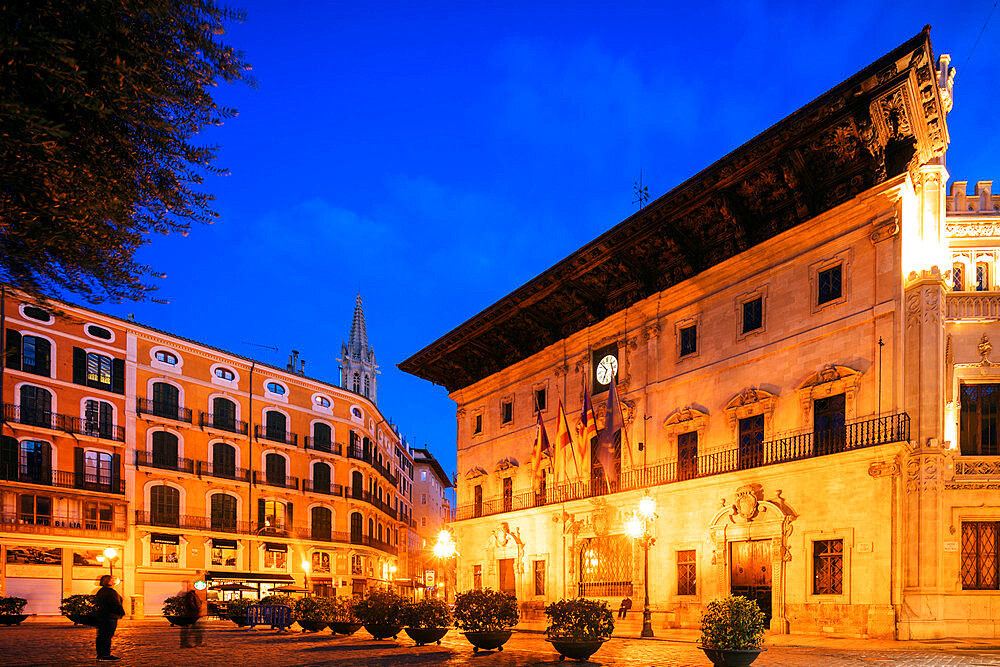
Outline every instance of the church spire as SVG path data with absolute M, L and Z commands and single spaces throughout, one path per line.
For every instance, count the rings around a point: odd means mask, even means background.
M 341 386 L 353 392 L 364 396 L 375 403 L 377 394 L 376 376 L 379 372 L 373 349 L 369 345 L 360 292 L 357 297 L 349 336 L 347 341 L 342 344 L 341 361 Z

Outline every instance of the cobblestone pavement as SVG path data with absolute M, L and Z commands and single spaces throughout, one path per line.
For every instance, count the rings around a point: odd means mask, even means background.
M 241 630 L 226 622 L 211 622 L 205 625 L 203 647 L 180 649 L 180 631 L 161 620 L 121 622 L 112 647 L 125 665 L 252 665 L 263 667 L 290 665 L 359 665 L 382 666 L 428 665 L 474 665 L 482 667 L 559 664 L 558 656 L 540 634 L 515 633 L 502 652 L 484 652 L 474 655 L 465 638 L 453 631 L 438 645 L 417 648 L 402 632 L 397 641 L 374 641 L 362 630 L 348 639 L 329 634 Z M 783 645 L 770 647 L 755 663 L 755 667 L 882 666 L 1000 666 L 1000 649 L 912 647 L 890 649 L 883 646 L 869 649 L 857 641 L 852 648 Z M 94 629 L 65 623 L 29 621 L 19 627 L 0 627 L 0 665 L 68 665 L 97 664 L 94 658 Z M 590 665 L 619 665 L 708 666 L 709 662 L 692 642 L 611 639 L 593 658 Z

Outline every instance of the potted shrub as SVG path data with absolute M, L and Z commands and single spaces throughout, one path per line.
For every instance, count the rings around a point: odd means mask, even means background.
M 403 619 L 405 626 L 405 631 L 416 643 L 418 647 L 435 642 L 440 645 L 440 640 L 447 634 L 452 621 L 452 613 L 447 603 L 443 600 L 436 598 L 429 598 L 409 603 L 404 608 Z
M 331 619 L 329 626 L 334 633 L 344 635 L 352 635 L 363 626 L 354 615 L 353 610 L 353 598 L 341 596 L 333 599 L 330 604 L 331 610 Z
M 290 595 L 284 594 L 268 594 L 255 603 L 262 606 L 283 607 L 287 608 L 287 615 L 279 609 L 274 609 L 271 615 L 265 615 L 261 617 L 262 624 L 270 624 L 272 629 L 286 630 L 295 622 L 294 607 L 294 601 Z
M 226 609 L 227 618 L 235 623 L 237 626 L 242 627 L 246 625 L 246 613 L 248 607 L 256 602 L 255 600 L 246 598 L 229 600 Z
M 96 621 L 95 617 L 96 609 L 94 603 L 94 595 L 77 594 L 69 596 L 63 599 L 60 606 L 60 612 L 71 620 L 76 625 L 96 625 Z
M 175 595 L 167 598 L 164 602 L 162 608 L 162 614 L 167 619 L 171 626 L 184 627 L 192 624 L 196 621 L 198 617 L 188 615 L 185 605 L 185 595 Z
M 560 654 L 560 661 L 567 657 L 581 661 L 586 660 L 600 648 L 602 644 L 610 638 L 614 628 L 614 620 L 613 615 L 606 602 L 580 598 L 576 599 L 564 599 L 545 606 L 545 614 L 549 619 L 549 625 L 546 631 L 547 639 Z
M 391 590 L 373 590 L 368 596 L 355 600 L 353 608 L 354 615 L 370 634 L 377 640 L 391 637 L 395 638 L 402 629 L 403 623 L 402 617 L 404 601 L 401 597 Z
M 28 615 L 22 613 L 23 609 L 27 603 L 26 598 L 0 596 L 0 625 L 12 626 L 13 625 L 18 625 L 26 619 Z
M 497 649 L 501 651 L 504 644 L 512 634 L 510 628 L 516 625 L 519 619 L 519 612 L 515 596 L 487 588 L 480 590 L 471 590 L 456 596 L 454 614 L 456 625 L 473 645 L 475 654 L 480 649 L 488 650 Z
M 328 598 L 320 597 L 304 597 L 295 601 L 294 606 L 295 618 L 303 631 L 316 632 L 327 628 L 330 620 L 330 602 Z
M 744 667 L 753 663 L 762 650 L 761 645 L 764 632 L 764 616 L 756 602 L 741 596 L 730 596 L 710 601 L 701 617 L 700 647 L 716 667 Z

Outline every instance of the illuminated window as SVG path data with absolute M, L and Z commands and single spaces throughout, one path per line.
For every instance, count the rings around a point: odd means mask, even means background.
M 1000 454 L 1000 399 L 1000 384 L 962 384 L 960 396 L 960 451 L 963 456 L 995 456 Z
M 287 561 L 287 550 L 278 550 L 277 546 L 285 546 L 283 545 L 273 545 L 265 544 L 263 567 L 266 569 L 277 569 L 282 570 L 286 569 Z
M 962 522 L 961 568 L 962 588 L 966 590 L 997 590 L 1000 586 L 1000 574 L 998 552 L 998 537 L 1000 537 L 1000 523 L 988 521 Z
M 150 563 L 153 565 L 168 566 L 173 567 L 178 565 L 179 559 L 178 555 L 179 549 L 179 544 L 166 544 L 154 542 L 150 544 Z
M 111 358 L 100 354 L 91 352 L 87 354 L 87 381 L 90 386 L 102 387 L 106 386 L 110 387 L 112 380 L 112 362 Z
M 696 554 L 695 550 L 677 551 L 677 577 L 678 595 L 696 595 Z
M 269 528 L 279 530 L 286 528 L 286 506 L 284 502 L 271 500 L 265 500 L 261 499 L 258 503 L 258 520 L 259 528 Z
M 976 264 L 976 291 L 988 291 L 990 287 L 989 265 L 983 261 Z
M 178 362 L 178 357 L 172 353 L 166 351 L 160 350 L 155 353 L 155 358 L 157 361 L 171 365 L 176 365 Z
M 323 396 L 316 396 L 313 401 L 318 405 L 324 407 L 331 407 L 331 401 L 327 397 Z
M 211 560 L 213 566 L 227 567 L 234 568 L 237 566 L 237 553 L 236 542 L 232 541 L 216 539 L 212 541 Z
M 331 569 L 333 556 L 330 552 L 322 551 L 314 551 L 311 556 L 312 564 L 311 570 L 315 573 L 330 573 Z
M 813 542 L 813 563 L 814 575 L 813 594 L 843 595 L 843 540 L 838 538 L 833 540 L 821 540 Z
M 964 291 L 964 266 L 960 263 L 953 264 L 952 277 L 953 282 L 952 287 L 953 291 Z
M 111 481 L 112 463 L 112 454 L 105 452 L 87 450 L 84 456 L 86 481 L 91 484 L 110 485 Z
M 545 592 L 546 574 L 545 561 L 541 560 L 537 560 L 533 562 L 534 568 L 534 594 L 537 596 L 544 596 Z

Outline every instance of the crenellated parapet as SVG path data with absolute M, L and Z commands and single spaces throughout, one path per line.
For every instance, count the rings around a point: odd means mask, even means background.
M 946 207 L 947 215 L 951 217 L 968 216 L 1000 216 L 1000 195 L 992 194 L 992 181 L 980 181 L 975 184 L 975 192 L 970 196 L 967 192 L 967 181 L 957 181 L 951 184 L 951 192 L 946 198 Z M 967 226 L 957 223 L 953 224 L 949 222 L 947 229 L 947 236 L 979 236 L 964 227 Z

